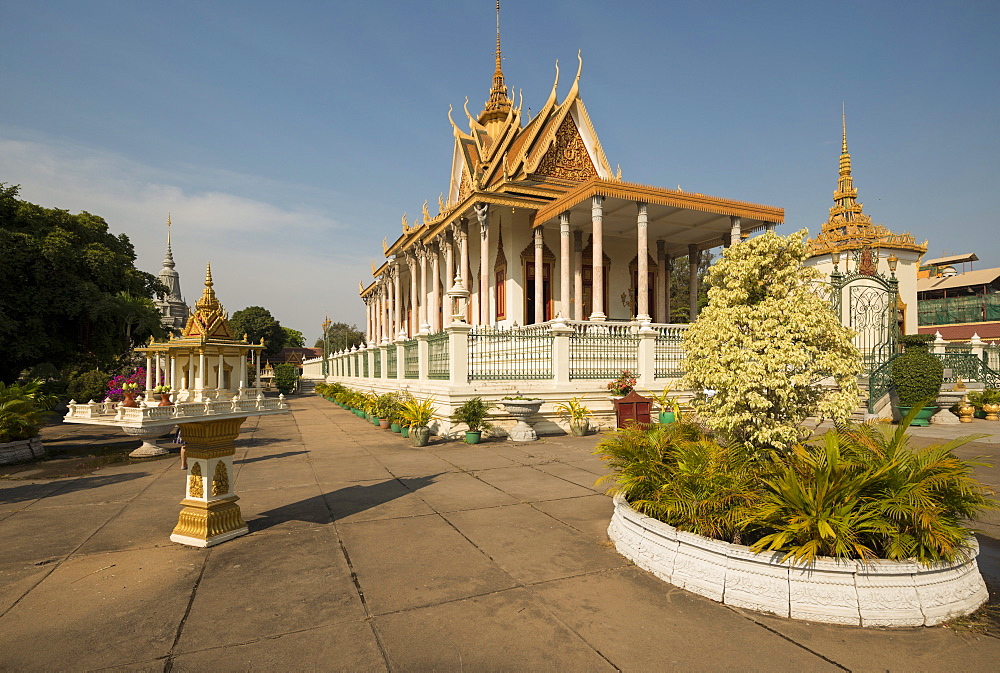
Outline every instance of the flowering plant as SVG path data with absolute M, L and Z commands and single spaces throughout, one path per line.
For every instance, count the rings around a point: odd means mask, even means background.
M 607 387 L 613 396 L 624 396 L 633 390 L 636 384 L 636 379 L 632 374 L 630 370 L 625 369 L 621 371 L 620 377 L 608 383 Z
M 111 379 L 108 383 L 106 399 L 112 401 L 123 401 L 125 390 L 133 391 L 142 389 L 145 385 L 146 373 L 145 367 L 137 367 L 135 371 L 129 375 L 118 375 Z M 160 380 L 154 383 L 163 384 L 164 373 L 160 372 Z M 124 387 L 128 384 L 128 388 Z
M 154 388 L 152 392 L 159 393 L 167 393 L 171 392 L 171 387 L 168 385 L 159 385 Z

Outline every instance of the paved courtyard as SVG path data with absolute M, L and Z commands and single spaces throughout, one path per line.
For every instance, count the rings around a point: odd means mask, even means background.
M 612 503 L 594 483 L 603 466 L 591 452 L 598 438 L 547 438 L 527 446 L 497 441 L 475 446 L 439 441 L 421 450 L 318 397 L 292 397 L 293 414 L 248 420 L 238 444 L 236 488 L 251 534 L 208 550 L 169 543 L 184 488 L 178 457 L 104 468 L 72 478 L 0 480 L 0 669 L 13 671 L 110 669 L 134 671 L 345 670 L 546 671 L 759 670 L 774 671 L 997 670 L 1000 639 L 965 628 L 863 629 L 796 622 L 733 609 L 667 585 L 621 558 L 606 538 Z M 52 442 L 105 444 L 126 439 L 88 426 L 57 426 L 45 429 Z M 999 519 L 995 514 L 983 528 L 981 563 L 993 589 L 997 585 Z M 1000 456 L 995 436 L 962 452 Z M 924 436 L 966 434 L 970 427 L 919 430 Z M 997 467 L 980 472 L 992 485 L 1000 484 Z M 983 421 L 973 431 L 993 429 Z

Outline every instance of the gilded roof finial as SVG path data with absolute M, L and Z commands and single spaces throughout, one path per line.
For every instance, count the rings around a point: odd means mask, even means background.
M 207 265 L 206 275 L 205 282 L 205 287 L 212 288 L 214 284 L 211 273 L 210 261 Z
M 504 76 L 502 70 L 502 60 L 500 40 L 500 0 L 496 1 L 496 35 L 495 68 L 490 96 L 480 117 L 479 122 L 483 124 L 494 119 L 503 119 L 510 110 L 512 103 L 507 94 L 507 88 L 504 82 Z

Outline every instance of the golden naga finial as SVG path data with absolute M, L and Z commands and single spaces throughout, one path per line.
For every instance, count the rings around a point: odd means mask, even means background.
M 422 211 L 423 223 L 425 224 L 429 222 L 431 218 L 428 207 L 428 200 L 425 200 L 422 207 Z
M 373 277 L 376 273 L 377 268 L 374 260 L 373 260 L 369 263 L 371 263 L 371 270 Z
M 621 180 L 622 178 L 622 173 L 620 163 L 617 166 L 616 176 L 615 176 L 617 180 Z
M 439 214 L 443 213 L 444 212 L 446 207 L 443 198 L 443 192 L 439 194 L 438 200 Z
M 404 234 L 410 234 L 410 228 L 408 224 L 407 214 L 404 212 L 401 223 L 402 223 L 402 230 Z
M 359 294 L 362 294 L 364 289 L 363 282 L 361 281 L 359 281 Z
M 387 240 L 384 236 L 382 243 L 382 245 L 383 253 L 386 254 L 388 250 Z

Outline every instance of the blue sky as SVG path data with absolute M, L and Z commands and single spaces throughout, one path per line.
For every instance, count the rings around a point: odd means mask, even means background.
M 205 261 L 211 261 L 220 298 L 230 311 L 259 303 L 313 341 L 326 311 L 334 320 L 363 321 L 357 281 L 370 278 L 370 260 L 381 256 L 381 239 L 398 235 L 400 218 L 447 189 L 452 142 L 447 106 L 479 112 L 488 93 L 493 68 L 494 4 L 489 1 L 385 2 L 293 1 L 106 2 L 0 2 L 0 181 L 22 185 L 22 198 L 48 206 L 97 213 L 136 244 L 139 266 L 155 274 L 162 260 L 167 210 L 172 211 L 174 251 L 188 302 L 198 298 Z M 929 254 L 978 252 L 981 267 L 1000 266 L 1000 234 L 994 202 L 1000 178 L 1000 47 L 994 33 L 1000 22 L 1000 4 L 993 2 L 625 2 L 504 1 L 502 33 L 506 83 L 523 91 L 525 107 L 538 111 L 550 90 L 556 58 L 563 68 L 560 96 L 568 90 L 579 48 L 584 60 L 581 92 L 612 167 L 619 163 L 627 180 L 785 207 L 785 234 L 805 226 L 815 233 L 826 218 L 836 184 L 841 102 L 845 103 L 858 197 L 874 221 L 930 241 Z

